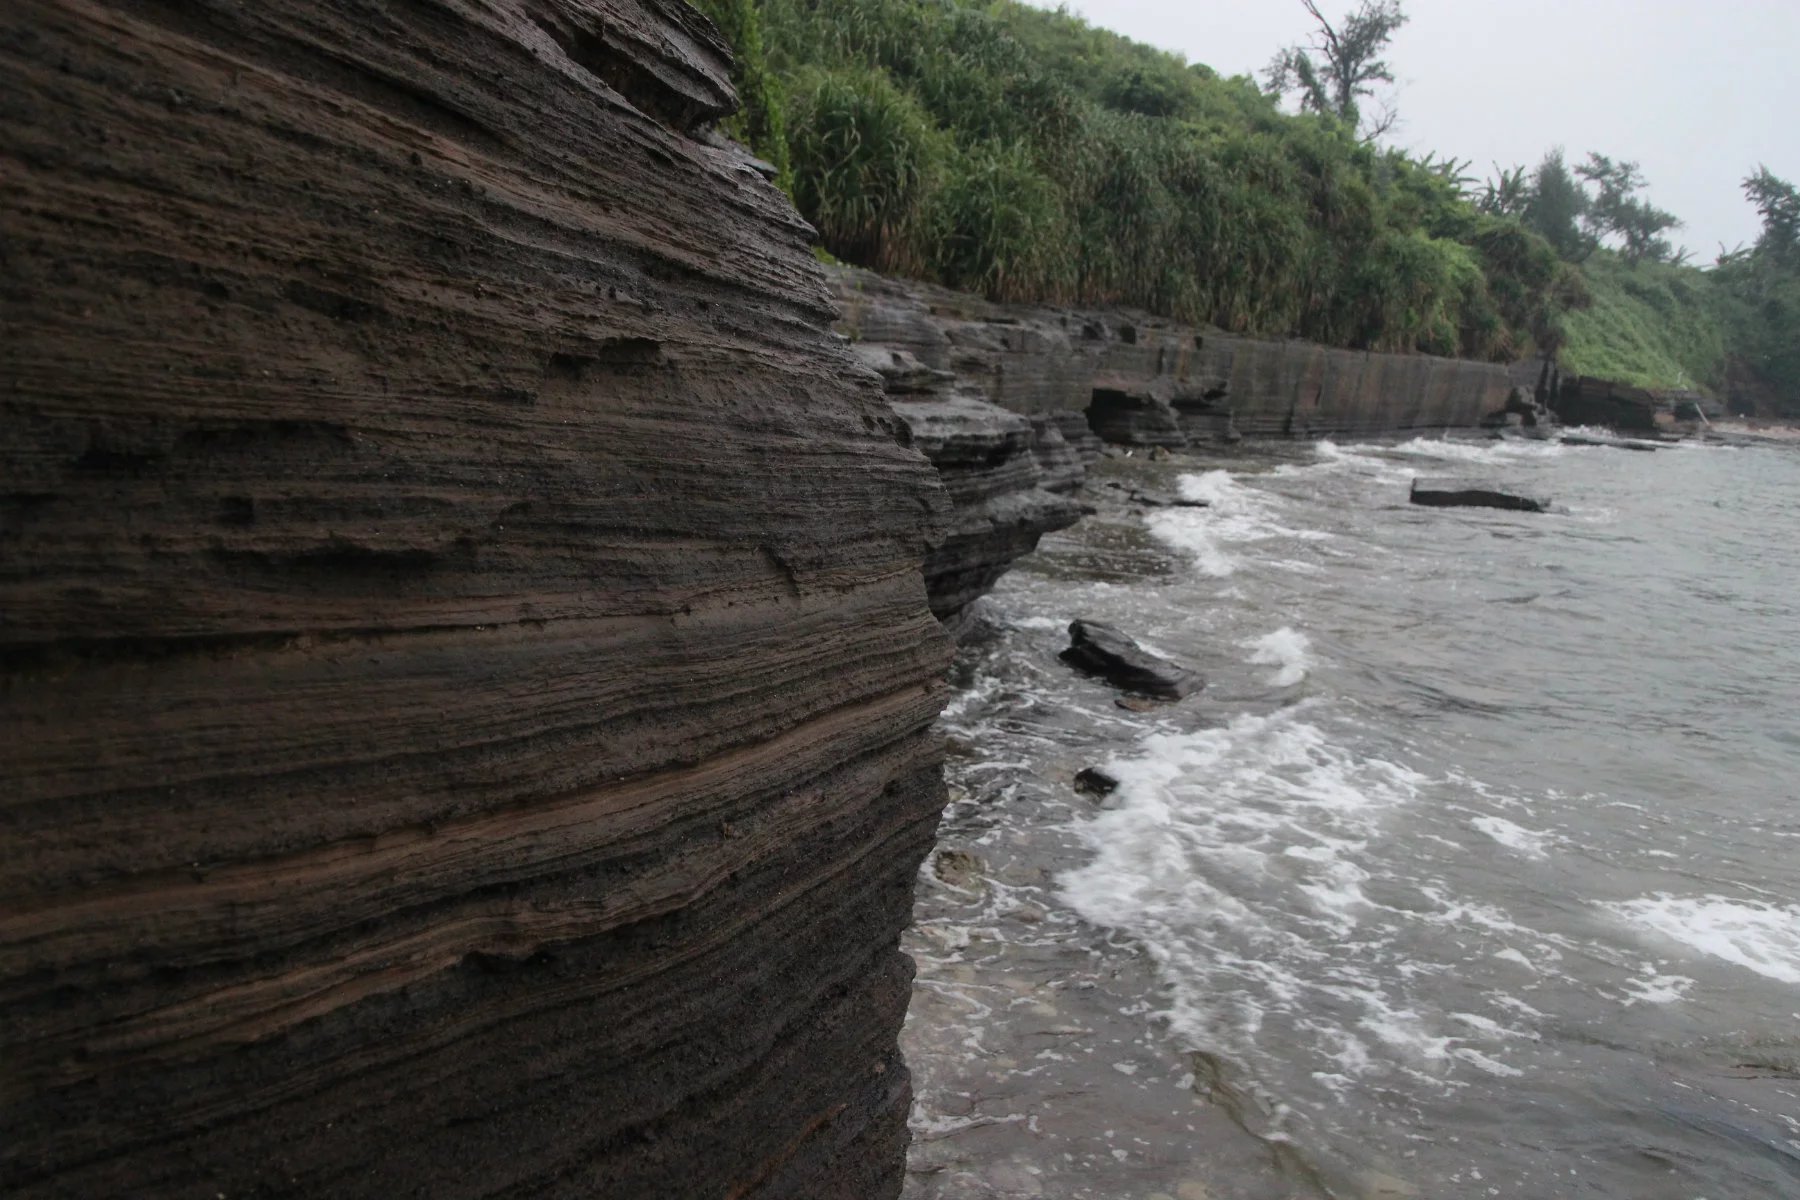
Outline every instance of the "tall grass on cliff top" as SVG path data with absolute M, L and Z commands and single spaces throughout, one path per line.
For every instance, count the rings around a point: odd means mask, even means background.
M 1728 355 L 1727 326 L 1732 322 L 1731 299 L 1704 271 L 1669 264 L 1644 262 L 1631 266 L 1615 255 L 1602 250 L 1582 265 L 1594 297 L 1590 309 L 1569 316 L 1567 342 L 1560 357 L 1565 370 L 1648 387 L 1723 388 Z
M 1345 346 L 1501 359 L 1556 348 L 1565 309 L 1583 293 L 1546 242 L 1514 220 L 1477 213 L 1450 169 L 1359 143 L 1354 129 L 1331 117 L 1285 115 L 1255 86 L 1096 28 L 1070 15 L 998 0 L 700 0 L 739 50 L 738 82 L 746 105 L 734 130 L 773 163 L 827 250 L 846 261 L 1012 300 L 1130 305 L 1235 331 L 1294 335 Z

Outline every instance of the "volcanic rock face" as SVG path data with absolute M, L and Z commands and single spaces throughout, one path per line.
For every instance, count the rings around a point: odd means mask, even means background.
M 1086 455 L 1098 454 L 1098 441 L 1078 431 L 1086 422 L 1076 413 L 1077 426 L 1048 413 L 1027 418 L 976 397 L 949 372 L 927 367 L 908 352 L 879 345 L 858 344 L 857 358 L 881 376 L 895 411 L 909 428 L 910 438 L 939 471 L 955 510 L 949 534 L 925 561 L 924 570 L 933 612 L 955 630 L 969 604 L 989 590 L 1014 561 L 1034 551 L 1044 533 L 1073 525 L 1082 515 L 1082 506 L 1064 494 L 1079 488 L 1085 477 Z
M 891 1196 L 898 1192 L 909 1084 L 894 1047 L 911 973 L 896 944 L 943 797 L 932 723 L 948 650 L 917 570 L 949 516 L 942 489 L 869 378 L 826 330 L 834 306 L 788 203 L 703 125 L 731 105 L 723 44 L 677 0 L 436 0 L 245 5 L 234 0 L 12 0 L 0 14 L 0 407 L 0 767 L 0 1190 L 8 1196 Z
M 1552 403 L 1558 417 L 1567 424 L 1603 426 L 1634 432 L 1649 432 L 1658 429 L 1658 412 L 1667 412 L 1673 405 L 1651 391 L 1643 388 L 1589 376 L 1570 376 L 1563 378 Z
M 1131 312 L 1074 310 L 1000 304 L 930 286 L 884 279 L 866 272 L 841 269 L 832 275 L 846 310 L 839 327 L 859 343 L 905 352 L 925 368 L 947 371 L 974 396 L 1026 415 L 1084 413 L 1095 434 L 1124 445 L 1176 447 L 1243 436 L 1319 437 L 1380 434 L 1414 429 L 1470 427 L 1507 403 L 1511 383 L 1502 366 L 1412 355 L 1386 355 L 1326 348 L 1308 343 L 1225 335 Z

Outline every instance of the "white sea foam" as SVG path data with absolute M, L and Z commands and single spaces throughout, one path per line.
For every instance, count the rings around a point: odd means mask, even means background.
M 1723 896 L 1681 897 L 1661 895 L 1603 906 L 1638 926 L 1702 953 L 1742 967 L 1779 982 L 1800 984 L 1800 905 L 1782 906 L 1741 902 Z
M 1148 516 L 1146 525 L 1154 536 L 1192 557 L 1202 573 L 1216 577 L 1230 576 L 1242 565 L 1232 547 L 1283 537 L 1306 541 L 1323 540 L 1330 536 L 1322 532 L 1289 528 L 1276 519 L 1280 498 L 1238 482 L 1228 471 L 1216 470 L 1181 477 L 1179 487 L 1184 498 L 1206 502 L 1207 508 L 1162 509 Z
M 1389 916 L 1365 894 L 1372 875 L 1360 859 L 1384 814 L 1415 799 L 1427 780 L 1403 766 L 1358 754 L 1312 721 L 1318 702 L 1305 702 L 1274 714 L 1241 716 L 1225 726 L 1188 733 L 1160 732 L 1145 736 L 1133 757 L 1113 760 L 1107 770 L 1121 780 L 1114 807 L 1078 827 L 1094 854 L 1090 863 L 1060 879 L 1062 897 L 1083 919 L 1133 935 L 1159 965 L 1173 995 L 1166 1016 L 1177 1032 L 1209 1045 L 1222 1036 L 1251 1040 L 1272 1015 L 1290 1019 L 1330 1006 L 1374 1031 L 1396 1028 L 1406 972 L 1334 954 L 1325 948 L 1362 935 L 1366 922 Z M 1340 1073 L 1390 1068 L 1389 1058 L 1372 1063 L 1361 1042 L 1342 1021 L 1307 1025 Z
M 1249 661 L 1253 664 L 1271 666 L 1277 669 L 1268 681 L 1275 687 L 1293 686 L 1305 678 L 1313 663 L 1310 641 L 1305 635 L 1285 626 L 1260 638 L 1252 639 L 1243 644 L 1252 651 Z
M 1569 453 L 1569 449 L 1554 441 L 1498 440 L 1478 442 L 1447 439 L 1430 439 L 1421 437 L 1408 440 L 1387 448 L 1387 453 L 1473 463 L 1495 463 L 1556 457 Z
M 1641 979 L 1628 980 L 1624 985 L 1628 998 L 1625 1002 L 1627 1007 L 1637 1003 L 1666 1004 L 1682 1000 L 1696 981 L 1690 977 L 1658 974 L 1651 970 Z
M 1503 818 L 1491 816 L 1480 816 L 1470 820 L 1470 825 L 1498 843 L 1532 859 L 1546 857 L 1546 845 L 1553 840 L 1553 835 L 1546 832 L 1530 830 Z

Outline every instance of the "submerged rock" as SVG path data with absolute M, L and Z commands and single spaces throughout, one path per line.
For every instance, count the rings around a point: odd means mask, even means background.
M 1093 796 L 1108 796 L 1118 788 L 1120 780 L 1098 767 L 1088 767 L 1077 773 L 1073 782 L 1076 791 Z
M 1200 689 L 1204 682 L 1199 673 L 1171 662 L 1144 649 L 1121 631 L 1103 623 L 1083 619 L 1074 621 L 1069 628 L 1071 645 L 1059 655 L 1063 661 L 1085 672 L 1099 676 L 1127 691 L 1164 699 L 1180 699 Z
M 1547 502 L 1487 489 L 1419 489 L 1415 480 L 1409 493 L 1410 502 L 1416 505 L 1438 507 L 1475 507 L 1535 513 L 1547 512 Z
M 935 854 L 932 864 L 932 870 L 935 877 L 947 885 L 965 891 L 977 890 L 981 888 L 985 870 L 982 860 L 971 852 L 953 849 L 944 849 Z

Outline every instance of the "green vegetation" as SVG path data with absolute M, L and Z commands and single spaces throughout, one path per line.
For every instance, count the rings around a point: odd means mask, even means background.
M 1556 149 L 1528 177 L 1522 167 L 1502 171 L 1486 185 L 1479 206 L 1492 215 L 1517 216 L 1572 263 L 1578 263 L 1592 303 L 1567 310 L 1560 360 L 1566 370 L 1654 388 L 1698 389 L 1737 396 L 1749 406 L 1800 412 L 1800 191 L 1763 168 L 1742 182 L 1745 195 L 1763 218 L 1764 231 L 1754 247 L 1724 254 L 1709 270 L 1690 266 L 1686 249 L 1674 249 L 1663 234 L 1681 224 L 1673 215 L 1656 208 L 1641 196 L 1645 183 L 1636 165 L 1593 154 L 1572 172 Z
M 1732 359 L 1734 392 L 1744 387 L 1760 392 L 1766 405 L 1800 416 L 1800 190 L 1761 167 L 1742 184 L 1746 195 L 1763 220 L 1763 231 L 1751 249 L 1724 254 L 1710 276 L 1726 299 L 1726 322 Z
M 1277 55 L 1266 72 L 1268 90 L 1276 94 L 1297 93 L 1303 111 L 1336 116 L 1351 128 L 1360 129 L 1363 142 L 1371 142 L 1394 127 L 1398 114 L 1390 107 L 1365 125 L 1361 102 L 1375 93 L 1375 83 L 1395 83 L 1390 65 L 1381 57 L 1392 37 L 1408 21 L 1398 0 L 1365 0 L 1361 7 L 1335 25 L 1320 9 L 1315 0 L 1300 0 L 1315 24 L 1315 34 L 1309 45 L 1286 48 Z
M 1397 0 L 1368 0 L 1335 23 L 1305 0 L 1318 28 L 1310 44 L 1278 53 L 1263 88 L 1019 0 L 696 0 L 738 49 L 736 80 L 745 106 L 728 130 L 770 161 L 830 258 L 1016 301 L 1132 305 L 1185 321 L 1374 350 L 1415 351 L 1499 360 L 1559 351 L 1568 368 L 1648 385 L 1714 388 L 1751 377 L 1766 395 L 1800 396 L 1799 198 L 1766 171 L 1746 184 L 1772 233 L 1706 272 L 1687 266 L 1666 235 L 1680 223 L 1648 202 L 1637 165 L 1594 154 L 1571 167 L 1559 151 L 1474 189 L 1460 164 L 1374 146 L 1389 109 L 1369 120 L 1363 104 L 1393 73 L 1382 55 L 1405 17 Z M 1281 91 L 1299 96 L 1298 115 L 1280 109 Z
M 1643 263 L 1634 268 L 1620 256 L 1603 250 L 1584 263 L 1584 272 L 1593 297 L 1591 308 L 1568 316 L 1568 341 L 1559 358 L 1565 370 L 1651 388 L 1722 389 L 1726 378 L 1728 301 L 1706 272 L 1662 263 Z
M 1372 147 L 1358 132 L 1359 100 L 1389 72 L 1379 55 L 1402 17 L 1390 0 L 1334 28 L 1322 18 L 1316 59 L 1296 50 L 1289 66 L 1320 89 L 1321 109 L 1291 116 L 1250 79 L 1221 79 L 1208 69 L 1093 27 L 1074 17 L 1006 0 L 702 0 L 739 50 L 745 109 L 734 131 L 774 165 L 827 252 L 844 261 L 1014 300 L 1127 305 L 1236 331 L 1297 335 L 1330 344 L 1499 359 L 1555 347 L 1564 303 L 1579 292 L 1551 247 L 1515 218 L 1483 214 L 1464 197 L 1456 166 Z

